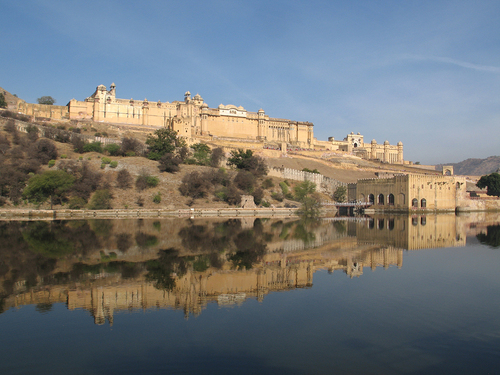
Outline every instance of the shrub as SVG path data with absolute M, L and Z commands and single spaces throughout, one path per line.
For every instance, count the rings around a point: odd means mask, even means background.
M 104 149 L 110 156 L 116 156 L 120 155 L 121 150 L 119 145 L 113 143 L 105 146 Z
M 61 159 L 66 159 L 67 157 L 67 155 L 65 154 L 63 154 L 61 155 L 60 156 Z
M 219 147 L 212 150 L 210 165 L 213 167 L 218 167 L 221 161 L 224 157 L 224 153 L 223 149 Z
M 264 194 L 263 190 L 260 187 L 256 189 L 255 190 L 252 195 L 253 195 L 255 204 L 259 205 L 261 202 L 263 198 Z
M 153 201 L 155 204 L 159 204 L 161 201 L 161 194 L 159 191 L 155 196 L 154 194 Z
M 101 162 L 104 164 L 109 164 L 111 163 L 111 159 L 107 157 L 102 157 Z
M 122 154 L 126 156 L 134 156 L 138 155 L 142 153 L 143 146 L 141 142 L 134 138 L 130 138 L 124 137 L 126 138 L 122 138 L 121 150 L 121 154 Z
M 106 165 L 105 163 L 101 163 L 101 164 L 100 168 L 103 169 L 105 169 Z
M 261 205 L 264 207 L 270 207 L 270 203 L 264 200 L 261 202 Z
M 38 161 L 43 164 L 48 164 L 49 160 L 56 159 L 58 155 L 56 146 L 53 142 L 47 139 L 39 139 L 33 144 L 28 148 L 28 156 L 33 159 Z
M 123 169 L 118 172 L 116 180 L 117 184 L 117 186 L 121 189 L 125 189 L 129 188 L 132 182 L 132 178 L 130 174 L 127 169 Z
M 87 203 L 87 201 L 83 198 L 78 196 L 74 196 L 69 199 L 69 208 L 72 209 L 81 209 L 85 207 Z
M 136 181 L 136 188 L 141 191 L 147 188 L 149 188 L 157 186 L 160 180 L 156 177 L 152 176 L 150 176 L 144 169 L 137 178 Z
M 111 194 L 108 189 L 104 189 L 100 190 L 97 190 L 92 197 L 90 202 L 88 208 L 92 210 L 108 209 L 112 209 L 111 202 L 111 198 L 112 198 Z
M 286 181 L 283 181 L 278 184 L 280 185 L 283 195 L 284 195 L 288 194 L 289 190 L 288 189 L 288 183 L 287 185 Z
M 102 153 L 102 151 L 101 142 L 90 142 L 92 143 L 88 143 L 83 146 L 83 151 L 86 152 L 95 152 Z
M 274 192 L 271 195 L 272 199 L 276 200 L 280 202 L 282 202 L 284 198 L 284 197 L 282 193 Z
M 264 180 L 262 184 L 262 188 L 264 189 L 268 189 L 275 186 L 271 178 L 268 178 Z
M 191 197 L 193 199 L 205 197 L 210 189 L 211 185 L 210 180 L 207 175 L 203 173 L 199 173 L 197 170 L 188 174 L 183 177 L 181 185 L 179 189 L 182 195 Z
M 159 167 L 160 172 L 165 172 L 172 173 L 176 172 L 180 170 L 179 164 L 182 162 L 181 158 L 171 153 L 165 153 L 159 160 L 159 164 L 158 169 Z
M 144 203 L 144 200 L 142 196 L 139 196 L 136 201 L 136 203 L 139 207 L 143 207 Z
M 74 151 L 79 153 L 83 153 L 84 151 L 85 142 L 83 138 L 77 135 L 73 135 L 71 139 L 71 142 L 74 148 Z
M 250 172 L 245 170 L 240 170 L 237 174 L 234 180 L 235 185 L 240 189 L 244 191 L 249 192 L 253 191 L 255 183 L 255 179 L 254 175 Z
M 110 163 L 110 167 L 112 168 L 116 168 L 118 166 L 118 162 L 116 161 L 111 161 Z
M 53 167 L 55 165 L 56 161 L 52 159 L 53 160 L 49 160 L 48 165 L 49 168 Z

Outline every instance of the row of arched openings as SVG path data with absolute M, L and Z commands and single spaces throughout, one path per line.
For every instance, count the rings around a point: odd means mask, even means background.
M 385 203 L 385 198 L 384 194 L 379 194 L 377 197 L 377 204 L 380 205 L 384 205 Z M 393 194 L 392 193 L 387 196 L 387 204 L 390 205 L 394 205 L 395 203 L 395 199 Z M 375 204 L 375 198 L 374 194 L 370 194 L 368 198 L 369 198 L 369 202 L 372 204 Z
M 412 206 L 413 208 L 417 208 L 419 207 L 419 203 L 418 199 L 414 198 L 412 201 Z M 424 197 L 420 202 L 420 207 L 422 208 L 426 208 L 426 200 Z

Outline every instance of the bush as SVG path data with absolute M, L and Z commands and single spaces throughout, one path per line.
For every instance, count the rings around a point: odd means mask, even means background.
M 240 189 L 247 192 L 252 192 L 254 188 L 255 183 L 255 179 L 254 175 L 250 172 L 245 170 L 240 170 L 237 174 L 234 180 L 235 185 Z
M 261 202 L 261 205 L 264 207 L 270 207 L 270 203 L 264 200 Z
M 272 199 L 277 200 L 277 201 L 282 202 L 284 198 L 284 195 L 282 193 L 274 192 L 271 195 Z
M 141 142 L 134 138 L 130 138 L 124 137 L 123 139 L 122 137 L 121 150 L 121 154 L 127 156 L 134 156 L 142 154 L 143 146 Z
M 255 204 L 259 205 L 261 203 L 264 196 L 264 192 L 263 192 L 262 188 L 258 187 L 260 188 L 255 189 L 255 190 L 252 195 L 253 195 Z
M 102 153 L 102 151 L 101 142 L 90 142 L 92 143 L 88 143 L 83 146 L 83 151 L 86 152 L 95 152 Z
M 81 153 L 85 152 L 84 151 L 85 142 L 83 138 L 77 135 L 73 135 L 71 139 L 71 142 L 73 146 L 75 152 Z
M 56 161 L 54 160 L 49 160 L 48 165 L 49 168 L 53 167 L 55 165 Z
M 211 187 L 210 180 L 206 174 L 195 171 L 184 176 L 179 190 L 183 196 L 188 196 L 194 199 L 201 198 L 206 196 Z
M 111 200 L 112 196 L 108 189 L 103 189 L 101 190 L 97 190 L 92 197 L 92 198 L 88 206 L 89 209 L 93 210 L 110 209 L 112 208 L 111 204 Z
M 158 169 L 159 167 L 160 172 L 165 172 L 172 173 L 176 172 L 180 170 L 179 164 L 182 162 L 181 158 L 171 153 L 165 153 L 159 160 L 159 164 Z M 147 156 L 151 155 L 151 153 Z
M 85 207 L 87 203 L 87 201 L 83 198 L 78 196 L 74 196 L 69 199 L 69 208 L 72 209 L 81 209 Z
M 219 147 L 212 150 L 210 165 L 213 167 L 218 167 L 220 163 L 224 157 L 224 153 L 223 149 Z
M 268 178 L 264 180 L 262 184 L 262 188 L 264 189 L 268 189 L 275 186 L 271 178 Z
M 286 181 L 283 181 L 278 184 L 280 185 L 283 195 L 284 195 L 288 194 L 289 190 L 288 189 L 288 183 L 287 185 Z
M 39 139 L 33 144 L 28 148 L 28 156 L 33 159 L 36 160 L 42 164 L 47 164 L 50 160 L 54 159 L 55 160 L 58 156 L 57 148 L 53 142 L 47 139 Z
M 120 146 L 116 144 L 109 144 L 105 146 L 104 149 L 110 156 L 116 156 L 120 155 L 121 149 L 120 151 Z
M 104 164 L 109 164 L 111 163 L 111 159 L 107 157 L 102 157 L 101 162 Z
M 153 201 L 155 204 L 159 204 L 161 201 L 161 194 L 159 191 L 155 196 L 154 194 Z
M 159 181 L 158 177 L 151 176 L 144 170 L 143 170 L 136 180 L 136 188 L 140 191 L 141 191 L 147 188 L 155 187 L 158 185 Z
M 65 154 L 63 154 L 61 155 L 60 156 L 61 159 L 66 159 L 67 157 L 67 155 Z
M 112 168 L 116 168 L 118 166 L 118 162 L 116 161 L 111 161 L 110 163 L 110 167 Z
M 117 186 L 121 189 L 125 189 L 129 188 L 132 182 L 132 178 L 130 174 L 126 169 L 123 169 L 118 172 L 116 180 L 117 184 Z

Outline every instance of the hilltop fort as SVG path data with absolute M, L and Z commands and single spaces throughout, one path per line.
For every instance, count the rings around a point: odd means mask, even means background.
M 258 143 L 263 148 L 272 148 L 284 150 L 319 151 L 340 151 L 354 154 L 368 160 L 375 160 L 392 164 L 404 164 L 402 142 L 392 145 L 387 141 L 380 145 L 374 140 L 365 144 L 363 134 L 351 132 L 342 141 L 331 137 L 326 141 L 317 140 L 314 136 L 313 123 L 305 121 L 299 121 L 270 117 L 262 108 L 255 112 L 248 111 L 241 106 L 219 104 L 218 108 L 210 108 L 198 93 L 192 97 L 189 91 L 185 92 L 183 101 L 163 102 L 151 102 L 147 100 L 121 99 L 116 97 L 116 86 L 113 82 L 108 90 L 103 84 L 98 86 L 93 94 L 82 101 L 73 99 L 65 106 L 54 106 L 35 104 L 18 101 L 16 111 L 37 118 L 45 118 L 53 120 L 65 120 L 92 121 L 126 126 L 130 125 L 143 127 L 145 131 L 163 127 L 174 129 L 190 143 L 212 141 L 242 141 Z

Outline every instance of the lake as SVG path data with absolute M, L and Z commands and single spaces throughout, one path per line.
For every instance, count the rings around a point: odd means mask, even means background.
M 292 219 L 204 219 L 25 221 L 0 222 L 0 374 L 354 374 L 492 374 L 500 372 L 500 215 L 491 213 L 462 215 L 399 215 L 325 219 L 315 222 Z

